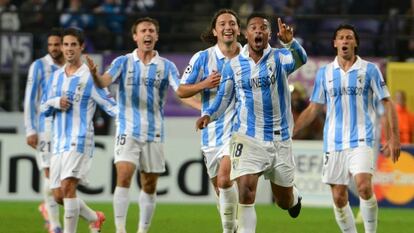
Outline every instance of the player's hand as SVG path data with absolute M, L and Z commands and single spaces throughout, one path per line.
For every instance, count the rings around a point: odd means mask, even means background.
M 205 115 L 201 117 L 197 120 L 196 125 L 196 130 L 200 129 L 204 129 L 210 122 L 210 116 L 206 115 Z
M 37 148 L 38 142 L 38 135 L 36 134 L 32 134 L 34 135 L 31 135 L 26 138 L 27 142 L 28 145 L 35 149 Z
M 71 103 L 66 96 L 64 96 L 60 98 L 60 107 L 62 111 L 66 111 L 71 107 Z
M 221 76 L 221 74 L 216 71 L 213 71 L 206 79 L 202 81 L 203 87 L 203 89 L 208 89 L 216 87 L 220 84 Z
M 398 138 L 393 138 L 389 140 L 389 141 L 385 143 L 381 149 L 382 153 L 387 157 L 391 157 L 391 158 L 394 163 L 398 161 L 400 154 L 401 147 L 400 142 Z
M 96 75 L 97 71 L 97 66 L 91 58 L 87 55 L 85 55 L 87 65 L 92 75 Z
M 289 26 L 282 22 L 281 18 L 279 18 L 277 19 L 278 23 L 278 31 L 277 35 L 280 40 L 285 44 L 291 42 L 293 38 L 293 27 Z

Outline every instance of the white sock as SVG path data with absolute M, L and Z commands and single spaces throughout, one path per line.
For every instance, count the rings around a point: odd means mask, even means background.
M 65 198 L 63 199 L 64 203 L 64 233 L 73 233 L 77 232 L 77 226 L 79 215 L 79 203 L 77 198 Z
M 113 202 L 114 216 L 115 224 L 117 232 L 126 232 L 126 227 L 125 229 L 126 223 L 126 217 L 128 212 L 129 202 L 129 188 L 121 187 L 117 186 L 115 189 L 114 193 Z
M 293 194 L 293 201 L 291 206 L 290 207 L 290 208 L 296 205 L 298 202 L 299 193 L 296 187 L 294 185 L 293 188 L 293 192 L 292 190 Z
M 255 208 L 255 204 L 238 204 L 238 233 L 253 233 L 255 232 L 257 220 L 256 215 Z
M 213 192 L 215 196 L 216 200 L 216 206 L 217 210 L 219 213 L 220 215 L 220 204 L 219 195 L 216 193 L 214 185 L 212 186 L 213 188 Z
M 360 198 L 360 209 L 363 219 L 365 231 L 365 233 L 375 233 L 377 229 L 377 225 L 378 207 L 377 201 L 375 195 L 373 195 L 370 199 L 366 200 Z
M 235 184 L 233 184 L 230 188 L 226 188 L 226 189 L 219 188 L 220 193 L 219 195 L 220 211 L 220 215 L 223 229 L 223 233 L 234 233 L 234 231 L 236 224 L 236 220 L 238 197 L 237 190 Z
M 80 213 L 79 211 L 79 215 L 89 222 L 94 222 L 98 220 L 98 215 L 97 217 L 96 211 L 92 210 L 82 199 L 78 198 Z
M 149 229 L 153 215 L 155 208 L 155 206 L 156 194 L 148 194 L 141 190 L 139 200 L 139 207 L 140 211 L 139 224 L 138 228 L 140 232 L 144 232 L 148 229 Z
M 357 233 L 354 217 L 348 201 L 348 203 L 343 208 L 339 208 L 334 205 L 334 210 L 336 221 L 340 228 L 343 233 Z
M 44 179 L 43 192 L 44 196 L 45 206 L 47 210 L 49 218 L 49 221 L 51 229 L 54 229 L 61 226 L 59 219 L 59 206 L 55 200 L 54 199 L 52 191 L 50 188 L 50 180 L 47 178 Z

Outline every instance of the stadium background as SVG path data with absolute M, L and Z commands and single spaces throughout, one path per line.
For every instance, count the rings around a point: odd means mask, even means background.
M 361 38 L 360 55 L 380 66 L 392 94 L 397 90 L 405 90 L 408 107 L 414 113 L 414 62 L 414 1 L 408 0 L 391 1 L 355 0 L 344 1 L 338 0 L 266 0 L 242 1 L 230 0 L 220 1 L 160 0 L 130 1 L 92 0 L 88 1 L 70 0 L 45 1 L 41 0 L 2 1 L 0 6 L 0 206 L 5 207 L 14 201 L 31 203 L 41 200 L 39 174 L 34 163 L 34 153 L 25 143 L 22 115 L 22 108 L 28 67 L 33 61 L 46 53 L 46 34 L 51 27 L 77 26 L 84 29 L 87 36 L 87 53 L 92 54 L 102 72 L 115 56 L 132 51 L 135 45 L 132 41 L 129 28 L 132 22 L 139 17 L 148 16 L 158 19 L 160 23 L 160 39 L 156 47 L 161 56 L 174 60 L 181 73 L 194 52 L 209 47 L 199 39 L 200 33 L 206 29 L 215 10 L 225 7 L 231 8 L 240 14 L 242 22 L 251 11 L 262 11 L 270 15 L 273 21 L 279 16 L 286 22 L 295 26 L 295 36 L 302 43 L 310 58 L 307 64 L 291 76 L 292 91 L 300 91 L 300 103 L 306 103 L 317 69 L 333 59 L 334 53 L 330 42 L 334 28 L 341 22 L 351 23 L 356 26 Z M 214 204 L 215 198 L 205 173 L 199 149 L 199 136 L 194 130 L 194 122 L 199 113 L 181 105 L 171 91 L 166 107 L 166 125 L 167 129 L 166 148 L 169 171 L 161 179 L 158 191 L 161 203 Z M 395 165 L 381 155 L 378 161 L 378 171 L 375 189 L 381 207 L 414 208 L 414 146 L 406 145 L 400 161 Z M 316 130 L 299 139 L 313 139 L 313 141 L 295 140 L 294 151 L 297 162 L 297 182 L 304 195 L 304 206 L 309 207 L 330 207 L 331 201 L 328 188 L 320 183 L 321 153 L 320 131 Z M 113 123 L 106 115 L 98 111 L 95 118 L 95 125 L 97 133 L 96 165 L 91 175 L 91 185 L 79 189 L 86 200 L 109 203 L 112 197 L 113 185 L 112 155 Z M 268 185 L 262 181 L 259 187 L 258 203 L 266 205 L 272 202 Z M 136 183 L 130 197 L 137 195 L 140 185 Z M 5 212 L 0 211 L 0 221 L 4 223 Z M 358 198 L 352 198 L 352 205 L 358 205 Z M 272 46 L 279 46 L 273 35 Z M 407 232 L 389 230 L 385 232 Z

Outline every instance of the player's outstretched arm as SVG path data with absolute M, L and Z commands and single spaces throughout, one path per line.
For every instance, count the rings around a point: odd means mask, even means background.
M 399 132 L 398 119 L 394 104 L 393 103 L 389 98 L 382 99 L 382 103 L 385 109 L 385 131 L 387 132 L 386 137 L 387 135 L 387 141 L 381 150 L 385 151 L 384 155 L 391 156 L 392 160 L 394 163 L 398 161 L 400 154 L 400 150 L 401 148 Z
M 295 65 L 294 70 L 296 70 L 300 67 L 307 62 L 307 56 L 306 52 L 302 46 L 294 39 L 293 35 L 294 35 L 292 26 L 285 25 L 279 17 L 278 19 L 278 27 L 279 31 L 277 35 L 281 42 L 284 47 L 290 50 L 295 61 Z
M 281 18 L 279 18 L 277 19 L 278 25 L 278 31 L 277 36 L 284 44 L 288 44 L 288 43 L 292 42 L 293 38 L 293 28 L 290 26 L 289 26 L 282 22 Z
M 322 111 L 324 105 L 312 102 L 311 102 L 307 108 L 301 113 L 295 122 L 295 124 L 293 132 L 293 135 L 294 137 L 297 133 L 298 132 L 307 126 L 311 123 L 312 123 L 316 116 Z
M 101 88 L 104 88 L 108 86 L 112 83 L 112 79 L 110 75 L 106 73 L 102 75 L 99 74 L 97 70 L 97 66 L 91 58 L 87 55 L 85 55 L 87 65 L 90 71 L 94 81 L 95 85 Z
M 182 98 L 187 98 L 195 95 L 205 89 L 208 89 L 216 87 L 220 84 L 221 74 L 216 71 L 213 71 L 205 80 L 198 82 L 194 84 L 180 84 L 178 89 L 177 91 L 177 95 Z
M 180 101 L 186 105 L 197 110 L 200 110 L 201 112 L 201 101 L 195 97 L 193 96 L 194 97 L 184 98 L 180 98 Z

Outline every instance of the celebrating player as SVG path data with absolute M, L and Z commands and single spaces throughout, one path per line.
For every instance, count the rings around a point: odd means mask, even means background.
M 297 190 L 293 185 L 295 167 L 293 155 L 291 151 L 291 133 L 293 126 L 293 119 L 290 104 L 290 94 L 286 77 L 306 62 L 307 58 L 305 51 L 302 47 L 293 37 L 293 29 L 278 19 L 278 36 L 286 48 L 280 49 L 273 49 L 268 43 L 271 31 L 269 22 L 264 15 L 254 13 L 247 18 L 246 36 L 248 44 L 244 46 L 240 54 L 225 64 L 222 73 L 222 78 L 216 98 L 210 107 L 203 112 L 203 116 L 197 120 L 196 126 L 201 129 L 206 127 L 211 120 L 215 120 L 224 113 L 232 99 L 236 95 L 236 117 L 233 125 L 234 131 L 230 144 L 231 166 L 231 179 L 237 181 L 239 192 L 238 221 L 238 232 L 247 233 L 255 232 L 256 226 L 255 198 L 258 180 L 261 175 L 270 180 L 273 196 L 277 204 L 283 209 L 287 209 L 291 217 L 295 218 L 299 215 L 301 207 L 301 198 Z
M 359 38 L 355 28 L 351 25 L 338 25 L 333 35 L 333 46 L 337 53 L 335 60 L 327 65 L 320 68 L 317 73 L 313 92 L 311 99 L 311 103 L 301 114 L 297 120 L 294 132 L 298 131 L 310 123 L 318 113 L 323 110 L 323 105 L 327 105 L 327 111 L 324 129 L 324 160 L 322 181 L 330 185 L 334 203 L 334 211 L 336 220 L 342 232 L 350 233 L 357 232 L 354 217 L 348 201 L 348 187 L 351 177 L 355 180 L 356 187 L 360 198 L 360 209 L 364 222 L 365 232 L 374 233 L 377 229 L 377 223 L 378 207 L 376 198 L 373 192 L 372 176 L 374 172 L 374 150 L 376 113 L 374 104 L 376 98 L 380 99 L 385 111 L 386 124 L 384 129 L 389 133 L 387 142 L 384 149 L 388 151 L 394 162 L 398 160 L 400 152 L 400 142 L 398 130 L 398 122 L 394 106 L 389 97 L 389 92 L 379 69 L 376 65 L 360 58 L 357 54 L 359 43 Z

